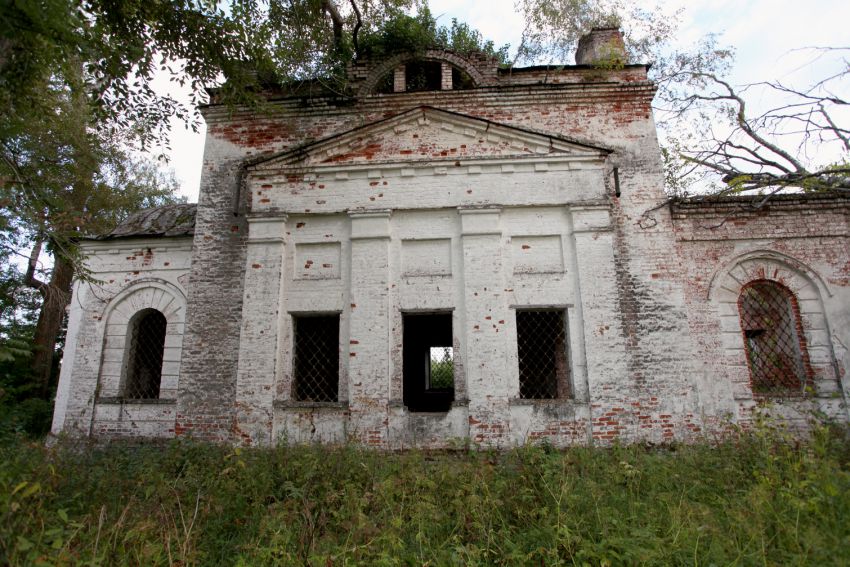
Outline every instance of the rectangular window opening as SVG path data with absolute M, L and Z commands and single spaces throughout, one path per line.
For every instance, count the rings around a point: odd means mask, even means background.
M 571 397 L 569 358 L 567 348 L 566 316 L 564 310 L 517 310 L 516 314 L 520 399 L 562 399 Z
M 293 398 L 297 401 L 320 402 L 338 402 L 339 372 L 339 314 L 331 315 L 303 315 L 293 316 L 294 342 L 293 365 Z
M 454 359 L 452 321 L 452 313 L 439 313 L 435 314 L 403 314 L 403 397 L 404 403 L 410 411 L 427 412 L 445 412 L 449 410 L 454 399 Z

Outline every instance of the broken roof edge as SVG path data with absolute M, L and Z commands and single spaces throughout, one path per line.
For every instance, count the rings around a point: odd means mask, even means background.
M 643 68 L 648 71 L 652 66 L 652 63 L 630 63 L 615 66 L 611 68 L 602 65 L 586 64 L 553 64 L 535 65 L 520 67 L 513 66 L 499 67 L 498 72 L 501 75 L 515 73 L 547 71 L 557 72 L 559 71 L 582 70 L 600 70 L 637 69 Z
M 790 205 L 804 203 L 808 205 L 831 205 L 850 206 L 850 194 L 839 191 L 828 191 L 830 192 L 796 193 L 783 193 L 771 195 L 730 195 L 726 194 L 697 196 L 671 199 L 670 206 L 680 211 L 696 211 L 702 208 L 708 208 L 718 206 L 747 206 L 751 210 L 755 210 L 772 205 Z
M 133 213 L 107 234 L 87 236 L 82 240 L 93 241 L 104 241 L 124 238 L 157 237 L 169 237 L 192 236 L 194 232 L 197 209 L 197 203 L 177 203 L 141 210 Z
M 254 91 L 257 96 L 265 102 L 270 102 L 289 99 L 334 99 L 343 101 L 355 101 L 370 96 L 383 96 L 408 93 L 386 93 L 365 95 L 357 90 L 357 86 L 362 80 L 348 81 L 342 89 L 329 88 L 329 80 L 322 78 L 311 78 L 266 85 Z M 424 92 L 437 92 L 452 93 L 476 91 L 486 89 L 504 89 L 519 86 L 527 89 L 528 84 L 515 84 L 510 81 L 510 76 L 546 72 L 554 75 L 565 73 L 588 71 L 602 71 L 611 72 L 643 69 L 646 74 L 652 68 L 652 63 L 618 64 L 613 67 L 590 64 L 555 64 L 518 67 L 514 66 L 500 66 L 495 69 L 494 76 L 496 82 L 484 82 L 472 88 L 462 90 L 430 91 Z M 208 102 L 197 105 L 200 111 L 230 105 L 218 97 L 222 90 L 222 86 L 204 87 L 208 98 Z M 621 84 L 621 81 L 594 81 L 600 83 Z M 545 81 L 535 84 L 541 87 L 553 86 Z M 243 106 L 237 103 L 236 107 Z

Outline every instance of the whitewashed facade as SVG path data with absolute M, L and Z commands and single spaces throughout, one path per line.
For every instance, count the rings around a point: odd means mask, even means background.
M 654 90 L 642 65 L 600 68 L 589 61 L 569 68 L 499 71 L 493 62 L 438 51 L 352 67 L 352 95 L 269 93 L 269 114 L 233 113 L 213 104 L 203 110 L 208 126 L 201 194 L 191 231 L 173 232 L 168 211 L 134 232 L 138 218 L 113 237 L 83 245 L 99 285 L 76 285 L 53 431 L 98 437 L 175 435 L 250 444 L 351 441 L 387 448 L 450 446 L 459 443 L 502 447 L 544 439 L 556 445 L 693 439 L 751 422 L 754 408 L 767 406 L 800 425 L 816 410 L 846 421 L 850 332 L 850 261 L 848 199 L 837 196 L 783 198 L 756 212 L 745 199 L 665 205 L 660 157 L 650 106 Z M 780 291 L 795 378 L 784 384 L 765 383 L 756 369 L 762 332 L 743 320 L 741 298 L 752 288 Z M 127 395 L 133 352 L 128 344 L 134 313 L 153 309 L 166 318 L 158 395 L 144 399 Z M 433 64 L 443 74 L 437 91 L 405 92 L 405 65 L 414 60 Z M 433 387 L 435 365 L 419 368 L 419 353 L 431 348 L 451 357 L 451 381 Z M 386 73 L 394 74 L 395 92 L 375 92 Z M 467 89 L 452 89 L 451 72 L 465 73 Z

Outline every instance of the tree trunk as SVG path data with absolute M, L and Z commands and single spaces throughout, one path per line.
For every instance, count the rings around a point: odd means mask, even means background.
M 43 292 L 43 302 L 37 323 L 34 339 L 34 349 L 32 363 L 34 378 L 41 396 L 45 399 L 49 398 L 52 386 L 51 377 L 53 366 L 53 359 L 57 340 L 64 317 L 66 308 L 70 302 L 71 296 L 71 285 L 74 273 L 74 265 L 57 254 L 51 276 L 50 283 L 42 288 Z

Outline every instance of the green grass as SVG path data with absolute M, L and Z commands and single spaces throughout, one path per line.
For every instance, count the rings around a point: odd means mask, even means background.
M 545 447 L 526 447 L 507 452 L 381 453 L 353 447 L 334 448 L 304 447 L 243 450 L 184 442 L 136 446 L 119 444 L 82 450 L 63 445 L 47 450 L 41 444 L 8 437 L 0 443 L 0 564 L 90 565 L 487 565 L 837 565 L 850 563 L 850 443 L 846 430 L 821 428 L 806 443 L 793 443 L 774 434 L 758 433 L 715 446 L 579 448 L 559 452 Z

